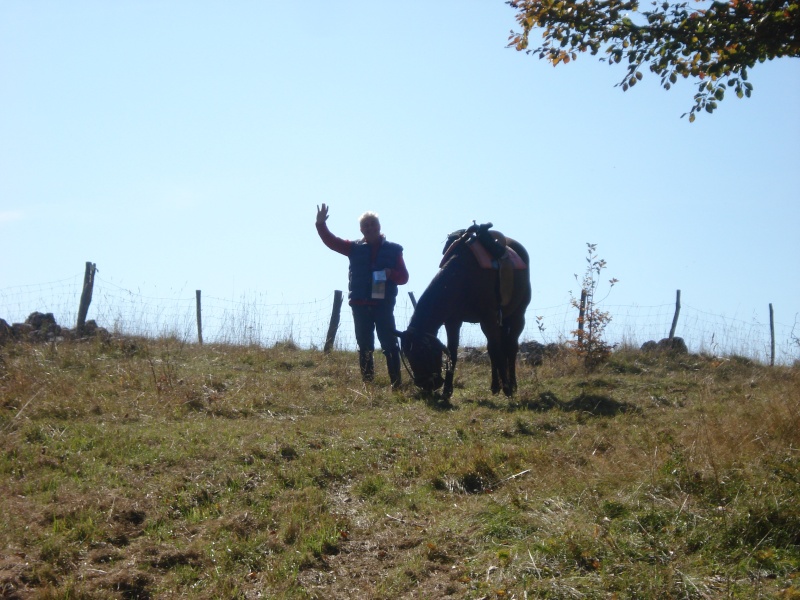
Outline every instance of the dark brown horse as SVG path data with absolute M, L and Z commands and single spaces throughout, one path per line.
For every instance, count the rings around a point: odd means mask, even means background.
M 496 394 L 502 389 L 506 396 L 511 396 L 516 389 L 516 360 L 519 338 L 525 326 L 525 311 L 531 299 L 529 256 L 524 247 L 516 241 L 489 230 L 491 223 L 455 232 L 448 237 L 440 269 L 418 301 L 407 330 L 397 334 L 401 339 L 401 348 L 416 386 L 431 393 L 443 386 L 442 397 L 446 400 L 451 396 L 461 327 L 464 322 L 479 323 L 486 338 L 491 365 L 491 391 Z M 481 244 L 495 256 L 495 267 L 516 252 L 517 265 L 512 271 L 505 271 L 482 264 L 470 245 Z M 446 347 L 436 336 L 443 324 L 447 335 Z

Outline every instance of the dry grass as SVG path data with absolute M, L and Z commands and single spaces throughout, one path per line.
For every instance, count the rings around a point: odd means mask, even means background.
M 445 408 L 407 388 L 392 394 L 382 364 L 375 386 L 362 385 L 354 353 L 299 350 L 286 343 L 271 348 L 191 345 L 176 340 L 118 339 L 113 341 L 46 345 L 9 344 L 0 349 L 0 503 L 4 521 L 0 536 L 0 597 L 13 598 L 754 598 L 800 598 L 800 371 L 796 368 L 768 368 L 743 359 L 671 358 L 622 351 L 591 375 L 567 355 L 536 368 L 520 364 L 520 390 L 512 401 L 488 393 L 488 366 L 477 363 L 460 363 L 453 407 Z

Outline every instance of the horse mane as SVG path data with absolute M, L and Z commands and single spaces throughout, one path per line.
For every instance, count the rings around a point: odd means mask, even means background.
M 448 249 L 460 238 L 464 235 L 467 230 L 465 229 L 460 229 L 450 233 L 447 237 L 445 244 L 442 251 L 443 256 L 447 254 Z

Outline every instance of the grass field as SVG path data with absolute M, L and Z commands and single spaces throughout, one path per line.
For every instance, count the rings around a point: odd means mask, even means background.
M 247 598 L 391 599 L 398 598 L 748 598 L 800 598 L 800 367 L 766 367 L 738 357 L 669 356 L 620 351 L 592 374 L 568 355 L 550 359 L 541 366 L 519 365 L 520 390 L 512 400 L 489 394 L 489 366 L 478 361 L 459 363 L 452 406 L 445 407 L 407 387 L 392 393 L 381 359 L 375 384 L 361 383 L 355 353 L 301 350 L 286 342 L 270 348 L 188 344 L 176 339 L 121 339 L 43 344 L 7 343 L 0 351 L 0 597 L 48 599 Z

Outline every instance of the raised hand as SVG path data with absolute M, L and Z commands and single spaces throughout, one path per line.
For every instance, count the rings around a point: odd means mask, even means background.
M 328 207 L 325 203 L 321 203 L 323 204 L 317 206 L 317 210 L 316 223 L 321 224 L 325 222 L 328 218 Z

